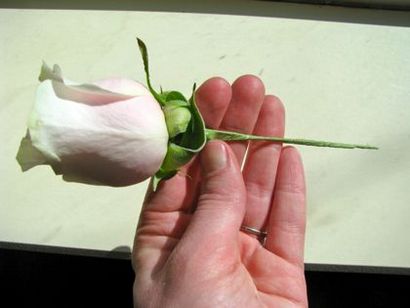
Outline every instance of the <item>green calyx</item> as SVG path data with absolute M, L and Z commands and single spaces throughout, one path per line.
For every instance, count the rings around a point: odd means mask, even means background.
M 169 136 L 168 147 L 166 155 L 160 168 L 153 177 L 153 189 L 155 190 L 160 181 L 168 179 L 174 176 L 180 168 L 189 162 L 195 154 L 202 150 L 206 142 L 206 131 L 205 124 L 195 102 L 195 85 L 194 85 L 191 98 L 188 101 L 181 92 L 173 91 L 163 92 L 157 93 L 152 87 L 150 81 L 148 56 L 147 49 L 143 41 L 137 38 L 140 51 L 143 59 L 148 88 L 161 106 L 164 113 L 166 123 Z
M 169 134 L 169 138 L 167 153 L 158 172 L 154 175 L 153 182 L 154 191 L 160 181 L 170 178 L 176 174 L 180 168 L 189 162 L 195 154 L 202 150 L 206 142 L 206 131 L 203 119 L 196 106 L 195 99 L 195 87 L 194 87 L 191 98 L 187 101 L 185 106 L 179 106 L 175 107 L 174 101 L 165 101 L 163 109 Z

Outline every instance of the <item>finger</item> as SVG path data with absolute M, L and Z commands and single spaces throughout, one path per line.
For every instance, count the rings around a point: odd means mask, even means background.
M 178 242 L 185 230 L 189 222 L 191 215 L 181 210 L 183 204 L 189 202 L 190 194 L 187 177 L 178 174 L 174 177 L 161 183 L 155 192 L 152 191 L 152 183 L 148 189 L 140 216 L 134 240 L 133 251 L 133 267 L 140 276 L 144 274 L 149 274 L 156 268 L 161 268 L 161 264 L 165 262 L 169 254 Z
M 283 147 L 279 162 L 278 170 L 273 202 L 266 230 L 268 235 L 266 240 L 265 247 L 272 252 L 280 256 L 286 260 L 303 268 L 303 261 L 306 213 L 305 206 L 305 184 L 303 166 L 299 153 L 294 147 Z
M 200 156 L 202 175 L 202 182 L 200 194 L 198 200 L 198 205 L 184 236 L 201 245 L 206 242 L 214 241 L 218 238 L 221 242 L 233 244 L 238 235 L 238 231 L 243 218 L 245 207 L 245 188 L 239 166 L 232 151 L 228 145 L 220 141 L 211 141 L 205 147 Z
M 261 230 L 264 228 L 271 205 L 278 163 L 282 145 L 277 143 L 267 142 L 251 142 L 249 147 L 246 161 L 243 169 L 244 179 L 247 191 L 247 201 L 246 212 L 244 220 L 244 225 Z M 253 134 L 257 135 L 283 137 L 284 133 L 285 115 L 284 107 L 280 100 L 273 96 L 266 96 L 259 115 Z
M 222 120 L 228 107 L 232 95 L 232 91 L 231 87 L 227 81 L 219 77 L 215 77 L 208 80 L 201 85 L 196 92 L 196 102 L 202 116 L 208 128 L 213 128 L 215 129 L 219 127 Z
M 259 112 L 263 102 L 265 89 L 263 83 L 258 77 L 251 75 L 245 75 L 238 78 L 232 85 L 232 98 L 221 124 L 220 129 L 245 133 L 251 133 L 257 120 Z M 232 142 L 230 145 L 237 158 L 238 162 L 242 162 L 247 146 L 247 142 Z
M 177 173 L 174 177 L 160 182 L 155 192 L 153 191 L 152 182 L 150 184 L 147 190 L 142 210 L 147 210 L 161 212 L 183 211 L 192 200 L 193 198 L 191 191 L 191 179 L 187 176 L 185 172 L 189 172 L 187 168 L 187 171 Z

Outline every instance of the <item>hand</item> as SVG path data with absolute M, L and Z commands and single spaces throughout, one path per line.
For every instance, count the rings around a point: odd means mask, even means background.
M 160 184 L 156 192 L 148 191 L 142 210 L 134 244 L 133 263 L 135 272 L 134 297 L 135 307 L 307 307 L 307 301 L 303 257 L 305 226 L 305 187 L 302 163 L 296 149 L 266 142 L 255 142 L 250 144 L 242 174 L 240 168 L 248 145 L 240 141 L 228 145 L 217 140 L 208 143 L 197 159 L 173 178 Z M 263 83 L 256 77 L 248 75 L 239 78 L 231 86 L 222 78 L 213 78 L 205 82 L 196 93 L 197 103 L 208 127 L 264 135 L 284 136 L 284 107 L 277 97 L 265 95 Z M 241 224 L 267 231 L 266 241 L 263 246 L 255 236 L 240 231 Z

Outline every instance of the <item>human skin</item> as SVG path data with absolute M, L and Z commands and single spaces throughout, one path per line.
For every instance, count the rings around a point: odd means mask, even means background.
M 174 177 L 160 184 L 155 193 L 149 187 L 143 206 L 135 237 L 132 260 L 135 273 L 134 294 L 134 307 L 308 307 L 303 258 L 305 230 L 305 186 L 302 162 L 296 148 L 265 142 L 251 142 L 241 173 L 241 167 L 248 143 L 212 141 L 208 143 L 197 158 Z M 277 97 L 265 94 L 265 89 L 261 80 L 251 75 L 240 76 L 232 85 L 221 78 L 212 78 L 205 82 L 196 93 L 197 104 L 208 127 L 263 135 L 284 136 L 285 113 L 283 105 Z M 253 236 L 239 230 L 242 224 L 267 231 L 267 237 L 264 246 Z

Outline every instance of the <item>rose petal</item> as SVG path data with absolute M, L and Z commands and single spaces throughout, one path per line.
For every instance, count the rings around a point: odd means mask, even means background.
M 111 92 L 120 93 L 131 96 L 151 96 L 151 94 L 147 88 L 143 85 L 132 80 L 124 78 L 111 78 L 107 79 L 101 79 L 92 83 L 103 89 Z
M 45 161 L 52 166 L 56 174 L 63 174 L 64 179 L 70 181 L 117 186 L 129 185 L 140 182 L 153 175 L 159 168 L 167 150 L 168 136 L 163 113 L 159 105 L 147 90 L 134 82 L 130 81 L 112 79 L 97 82 L 106 88 L 123 90 L 129 93 L 146 93 L 146 95 L 122 99 L 124 96 L 115 96 L 117 101 L 110 103 L 101 99 L 101 91 L 107 91 L 97 86 L 87 87 L 85 96 L 82 87 L 79 95 L 78 88 L 73 88 L 55 80 L 45 80 L 39 87 L 35 107 L 29 120 L 29 129 L 31 145 L 43 156 L 41 163 Z M 82 104 L 77 101 L 80 96 L 82 101 L 90 99 L 89 103 Z M 28 159 L 18 161 L 22 166 L 28 163 Z M 21 147 L 22 152 L 27 147 Z
M 52 70 L 45 62 L 43 62 L 39 79 L 41 81 L 51 80 L 55 92 L 58 97 L 62 99 L 67 99 L 69 100 L 92 105 L 96 105 L 112 103 L 117 101 L 131 98 L 136 95 L 129 95 L 125 92 L 116 93 L 102 88 L 94 84 L 77 84 L 67 80 L 62 77 L 61 68 L 55 64 Z M 123 85 L 122 89 L 129 88 Z

